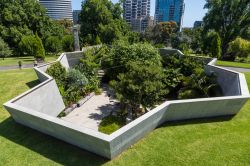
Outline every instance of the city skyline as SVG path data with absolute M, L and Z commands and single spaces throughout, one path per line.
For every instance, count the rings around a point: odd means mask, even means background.
M 203 9 L 203 8 L 205 4 L 205 0 L 193 1 L 195 0 L 184 0 L 185 5 L 185 9 L 183 21 L 183 27 L 193 27 L 194 22 L 196 21 L 200 21 L 204 17 L 207 10 Z M 73 10 L 81 9 L 81 1 L 83 0 L 72 0 L 72 4 Z M 155 12 L 155 0 L 151 0 L 151 3 L 150 16 L 154 16 Z M 112 0 L 113 3 L 117 3 L 119 1 L 117 0 Z

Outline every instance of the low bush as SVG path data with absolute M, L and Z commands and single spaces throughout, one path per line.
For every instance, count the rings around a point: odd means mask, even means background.
M 249 56 L 250 56 L 250 41 L 242 39 L 242 38 L 239 37 L 234 40 L 235 41 L 230 42 L 228 50 L 228 53 L 234 56 L 235 57 L 241 58 L 245 58 Z
M 59 63 L 61 62 L 56 62 L 56 63 L 52 65 L 47 69 L 46 73 L 53 77 L 55 80 L 58 86 L 64 86 L 66 78 L 66 69 Z

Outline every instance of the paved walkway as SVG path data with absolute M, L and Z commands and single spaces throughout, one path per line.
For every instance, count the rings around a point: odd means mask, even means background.
M 118 109 L 118 101 L 116 101 L 112 99 L 107 94 L 111 94 L 106 85 L 103 89 L 103 91 L 101 95 L 97 95 L 93 97 L 89 100 L 83 105 L 81 107 L 77 108 L 65 117 L 62 118 L 63 120 L 92 129 L 98 131 L 98 127 L 101 121 L 104 117 L 109 115 L 111 111 L 114 111 Z
M 230 67 L 221 66 L 221 67 L 231 70 L 243 73 L 248 72 L 250 72 L 250 69 L 246 68 Z
M 18 65 L 14 65 L 12 66 L 0 66 L 0 71 L 10 70 L 19 69 L 19 66 Z M 34 67 L 34 64 L 26 64 L 22 65 L 22 67 L 23 69 L 32 68 Z M 38 65 L 42 65 L 46 63 L 38 63 Z

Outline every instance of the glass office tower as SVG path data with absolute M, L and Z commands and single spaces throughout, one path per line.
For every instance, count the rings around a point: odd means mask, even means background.
M 53 19 L 57 20 L 66 19 L 73 20 L 72 11 L 72 7 L 71 0 L 39 0 L 40 4 L 46 8 L 47 10 L 47 15 Z
M 170 21 L 175 21 L 180 27 L 181 29 L 182 23 L 184 12 L 185 7 L 184 3 L 184 0 L 156 0 L 155 18 L 155 21 L 156 23 Z

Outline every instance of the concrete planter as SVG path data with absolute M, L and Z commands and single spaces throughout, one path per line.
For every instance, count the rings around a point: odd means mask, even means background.
M 52 63 L 34 68 L 41 83 L 35 87 L 13 99 L 5 103 L 4 106 L 14 119 L 19 123 L 47 134 L 107 158 L 111 159 L 118 155 L 142 138 L 147 134 L 163 123 L 171 121 L 191 119 L 233 115 L 237 114 L 248 100 L 250 96 L 245 78 L 243 74 L 215 66 L 216 59 L 205 59 L 209 62 L 205 67 L 205 72 L 215 72 L 218 77 L 218 83 L 222 86 L 223 94 L 226 96 L 221 97 L 183 100 L 167 101 L 133 121 L 123 127 L 110 135 L 105 134 L 80 126 L 68 122 L 56 117 L 61 111 L 65 109 L 65 106 L 54 79 L 45 73 L 46 70 Z M 59 57 L 58 61 L 67 69 L 77 64 L 82 56 L 82 52 L 76 52 L 72 53 L 64 53 Z M 86 102 L 84 99 L 80 104 Z

